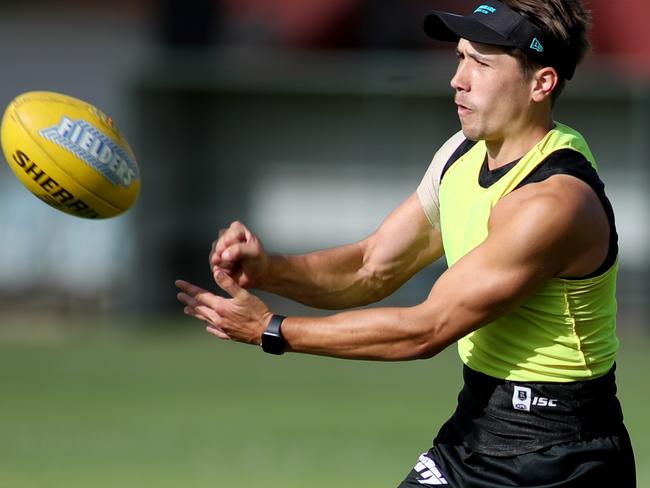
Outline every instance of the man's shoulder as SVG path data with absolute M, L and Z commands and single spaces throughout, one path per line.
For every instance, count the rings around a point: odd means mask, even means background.
M 454 134 L 443 143 L 434 156 L 433 162 L 442 167 L 448 164 L 452 160 L 456 159 L 474 145 L 475 141 L 468 140 L 461 130 Z
M 494 208 L 490 218 L 490 224 L 499 226 L 507 222 L 526 227 L 530 226 L 538 231 L 542 229 L 549 236 L 573 235 L 577 233 L 588 233 L 590 228 L 587 223 L 593 220 L 594 209 L 602 209 L 597 196 L 587 183 L 577 178 L 564 174 L 556 174 L 538 183 L 527 185 L 510 193 L 500 200 Z
M 461 129 L 450 137 L 441 145 L 436 154 L 440 154 L 441 158 L 442 157 L 446 156 L 445 161 L 453 154 L 453 152 L 467 140 Z
M 435 175 L 436 182 L 439 183 L 450 164 L 461 156 L 471 148 L 476 143 L 466 138 L 461 130 L 457 132 L 445 141 L 435 154 L 430 166 L 431 173 Z
M 494 208 L 490 216 L 489 225 L 490 233 L 500 236 L 501 242 L 516 242 L 525 246 L 530 257 L 541 257 L 559 265 L 556 276 L 585 276 L 597 270 L 607 257 L 610 244 L 609 234 L 612 230 L 609 225 L 607 217 L 596 194 L 584 181 L 565 174 L 557 174 L 539 183 L 528 185 L 510 193 L 500 200 Z
M 544 204 L 548 205 L 561 204 L 555 210 L 554 214 L 566 213 L 560 210 L 571 211 L 574 207 L 579 208 L 583 202 L 598 202 L 593 190 L 587 183 L 576 177 L 570 174 L 562 173 L 554 173 L 540 181 L 519 187 L 516 191 L 512 191 L 498 202 L 501 203 L 506 203 L 520 209 L 522 205 L 531 204 L 537 205 Z

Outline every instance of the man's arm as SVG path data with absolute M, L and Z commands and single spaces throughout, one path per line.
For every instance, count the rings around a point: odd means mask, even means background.
M 214 243 L 210 259 L 213 273 L 224 272 L 229 275 L 245 288 L 258 288 L 315 307 L 331 309 L 351 308 L 375 302 L 389 295 L 421 269 L 442 256 L 442 245 L 439 230 L 432 227 L 424 212 L 417 195 L 413 194 L 390 214 L 376 231 L 366 239 L 353 244 L 297 256 L 281 255 L 267 255 L 258 239 L 242 223 L 235 223 L 221 235 L 219 240 Z
M 607 255 L 609 226 L 604 212 L 594 192 L 584 183 L 572 177 L 557 176 L 535 186 L 531 185 L 509 195 L 494 208 L 489 223 L 490 227 L 487 239 L 443 274 L 435 284 L 426 300 L 417 306 L 408 308 L 380 308 L 342 313 L 314 321 L 310 318 L 289 318 L 283 330 L 291 350 L 314 354 L 334 355 L 338 357 L 393 360 L 417 359 L 431 357 L 466 334 L 490 322 L 519 305 L 554 276 L 578 276 L 587 274 L 599 266 Z
M 605 214 L 595 194 L 586 184 L 572 177 L 556 175 L 541 183 L 529 185 L 510 194 L 495 206 L 491 215 L 489 233 L 485 241 L 447 270 L 435 284 L 426 300 L 417 306 L 405 308 L 377 308 L 345 312 L 322 318 L 288 317 L 283 324 L 283 334 L 291 351 L 355 359 L 398 360 L 425 358 L 434 355 L 459 338 L 501 316 L 520 304 L 553 276 L 588 274 L 601 263 L 606 255 L 609 229 Z M 221 272 L 217 278 L 220 286 L 233 296 L 229 301 L 183 282 L 178 283 L 183 292 L 178 297 L 186 306 L 185 313 L 209 322 L 208 331 L 219 337 L 257 344 L 272 314 L 261 301 L 241 288 L 227 275 Z

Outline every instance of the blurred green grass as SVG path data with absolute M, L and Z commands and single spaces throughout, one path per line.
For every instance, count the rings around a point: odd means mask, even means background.
M 164 487 L 265 486 L 269 487 L 396 486 L 412 467 L 420 453 L 428 449 L 438 427 L 452 412 L 461 381 L 460 366 L 453 347 L 432 360 L 407 363 L 350 362 L 296 355 L 271 357 L 252 347 L 219 342 L 185 319 L 175 326 L 127 328 L 57 327 L 31 332 L 26 328 L 19 333 L 0 334 L 0 486 L 23 487 Z M 619 390 L 636 450 L 640 486 L 650 486 L 650 470 L 640 462 L 650 454 L 650 423 L 647 418 L 647 341 L 626 341 L 618 362 Z

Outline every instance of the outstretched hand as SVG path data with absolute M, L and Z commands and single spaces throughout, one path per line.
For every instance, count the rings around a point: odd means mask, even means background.
M 272 314 L 264 302 L 244 289 L 231 277 L 221 270 L 215 270 L 214 279 L 218 286 L 231 296 L 231 298 L 224 298 L 183 280 L 176 280 L 175 285 L 181 290 L 177 295 L 178 300 L 185 305 L 184 310 L 185 314 L 207 323 L 207 331 L 219 338 L 225 340 L 232 340 L 257 345 L 261 344 L 261 336 L 271 318 Z

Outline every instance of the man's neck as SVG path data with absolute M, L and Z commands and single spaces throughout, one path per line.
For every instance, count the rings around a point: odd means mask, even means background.
M 543 124 L 531 125 L 524 130 L 519 130 L 515 133 L 498 139 L 490 140 L 486 140 L 488 163 L 489 170 L 493 170 L 503 166 L 522 157 L 530 151 L 553 127 L 553 121 L 550 119 Z

